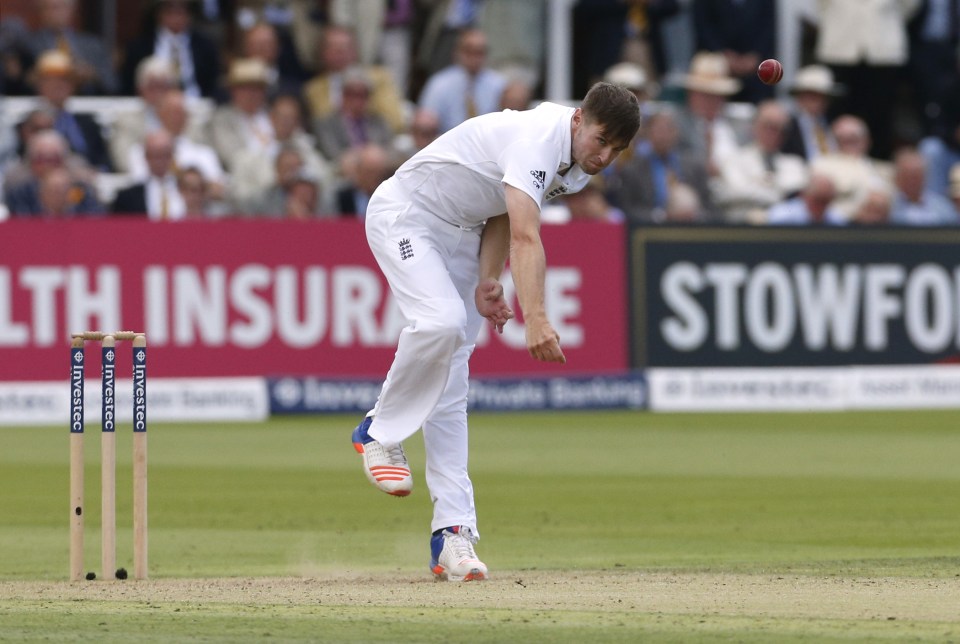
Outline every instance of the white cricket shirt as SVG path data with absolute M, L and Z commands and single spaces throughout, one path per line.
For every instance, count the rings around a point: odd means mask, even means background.
M 506 212 L 504 183 L 527 193 L 539 207 L 546 200 L 561 194 L 580 191 L 591 178 L 577 165 L 571 166 L 571 121 L 575 108 L 544 102 L 533 109 L 522 111 L 507 110 L 475 117 L 446 132 L 406 162 L 376 192 L 409 200 L 417 209 L 429 212 L 449 223 L 467 228 L 478 226 L 490 218 Z M 557 173 L 568 168 L 564 177 Z

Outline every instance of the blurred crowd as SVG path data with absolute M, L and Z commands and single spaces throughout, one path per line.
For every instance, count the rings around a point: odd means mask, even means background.
M 78 0 L 35 0 L 28 16 L 4 11 L 0 33 L 0 217 L 145 216 L 152 219 L 239 217 L 363 217 L 371 192 L 411 155 L 466 118 L 502 109 L 528 109 L 543 98 L 550 11 L 572 4 L 572 104 L 598 79 L 622 85 L 637 93 L 645 119 L 637 138 L 615 163 L 580 193 L 548 203 L 543 221 L 600 220 L 637 224 L 684 223 L 870 225 L 960 225 L 960 0 L 798 0 L 798 67 L 775 88 L 758 82 L 757 64 L 780 53 L 781 7 L 775 0 L 524 0 L 142 0 L 142 25 L 135 37 L 116 44 L 83 29 Z

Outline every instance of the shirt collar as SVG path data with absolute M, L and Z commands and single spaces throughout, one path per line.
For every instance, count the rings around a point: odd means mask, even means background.
M 160 28 L 159 35 L 161 40 L 170 41 L 175 41 L 179 44 L 188 42 L 188 32 L 183 32 L 176 34 L 164 28 Z
M 572 140 L 571 136 L 572 118 L 575 108 L 571 108 L 567 114 L 566 118 L 562 119 L 562 141 L 561 146 L 562 154 L 558 168 L 558 172 L 563 171 L 570 168 L 572 164 Z

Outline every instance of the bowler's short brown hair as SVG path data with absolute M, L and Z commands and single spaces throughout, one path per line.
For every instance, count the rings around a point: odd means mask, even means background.
M 599 124 L 608 139 L 626 146 L 635 136 L 640 126 L 640 110 L 637 98 L 630 90 L 610 83 L 598 82 L 591 87 L 581 104 L 581 109 L 586 121 Z

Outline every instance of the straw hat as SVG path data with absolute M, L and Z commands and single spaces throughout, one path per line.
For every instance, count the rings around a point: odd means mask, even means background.
M 722 54 L 711 52 L 700 52 L 695 54 L 690 64 L 688 73 L 685 75 L 682 86 L 688 90 L 698 91 L 709 94 L 727 96 L 737 93 L 741 87 L 740 81 L 730 76 L 729 67 L 725 58 Z
M 43 53 L 36 62 L 34 69 L 34 73 L 39 77 L 60 77 L 73 78 L 76 71 L 71 59 L 69 55 L 59 50 L 50 50 Z
M 254 84 L 269 85 L 269 80 L 268 69 L 263 61 L 257 58 L 243 58 L 232 61 L 227 78 L 227 83 L 229 86 Z
M 832 72 L 828 67 L 821 65 L 808 65 L 798 70 L 789 91 L 794 93 L 801 92 L 810 92 L 833 96 L 841 93 L 840 86 L 835 83 Z
M 634 91 L 646 91 L 648 83 L 646 73 L 639 65 L 629 62 L 622 62 L 612 66 L 606 70 L 604 77 L 604 81 Z

